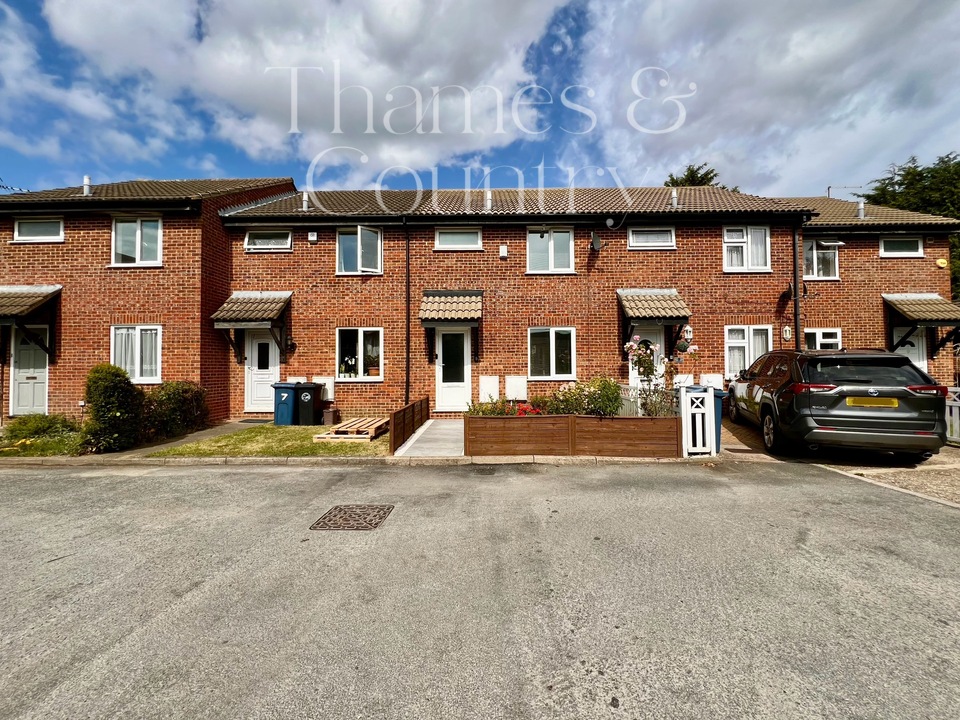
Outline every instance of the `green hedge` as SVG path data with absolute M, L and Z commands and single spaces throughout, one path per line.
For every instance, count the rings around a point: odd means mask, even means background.
M 92 452 L 115 452 L 131 448 L 140 442 L 142 434 L 144 393 L 131 382 L 125 370 L 108 363 L 102 363 L 93 367 L 87 377 L 84 398 L 90 414 L 84 429 L 84 443 Z
M 193 382 L 175 381 L 165 382 L 146 394 L 144 410 L 144 440 L 149 441 L 181 436 L 193 431 L 206 427 L 208 418 L 205 389 Z

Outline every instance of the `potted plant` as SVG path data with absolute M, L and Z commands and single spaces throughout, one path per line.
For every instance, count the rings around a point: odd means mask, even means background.
M 367 369 L 367 376 L 380 376 L 380 356 L 378 355 L 369 354 L 364 356 L 364 365 Z

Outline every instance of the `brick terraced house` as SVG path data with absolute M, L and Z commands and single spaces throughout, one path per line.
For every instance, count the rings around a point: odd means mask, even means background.
M 960 308 L 950 302 L 949 234 L 960 229 L 960 221 L 826 198 L 770 199 L 710 187 L 461 191 L 334 191 L 300 194 L 291 179 L 139 181 L 0 196 L 0 406 L 9 416 L 44 411 L 76 415 L 86 373 L 95 362 L 114 361 L 142 385 L 184 378 L 207 387 L 213 419 L 271 414 L 274 382 L 291 378 L 319 379 L 347 414 L 384 413 L 426 394 L 435 413 L 458 412 L 480 398 L 546 395 L 564 382 L 604 375 L 627 382 L 632 375 L 621 346 L 635 333 L 656 343 L 669 355 L 688 327 L 699 356 L 685 359 L 684 373 L 733 375 L 766 350 L 783 347 L 886 347 L 905 353 L 943 383 L 953 383 L 952 343 L 959 338 Z

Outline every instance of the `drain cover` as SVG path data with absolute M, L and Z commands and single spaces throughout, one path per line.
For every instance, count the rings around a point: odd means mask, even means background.
M 311 526 L 310 530 L 375 530 L 383 523 L 394 507 L 393 505 L 339 505 L 333 507 Z

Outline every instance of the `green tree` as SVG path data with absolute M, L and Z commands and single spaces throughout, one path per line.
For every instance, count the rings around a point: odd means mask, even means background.
M 930 166 L 920 165 L 916 157 L 909 158 L 905 163 L 892 165 L 886 176 L 872 181 L 872 191 L 858 195 L 868 202 L 911 211 L 960 218 L 960 155 L 955 151 L 937 158 Z M 953 299 L 960 300 L 960 236 L 954 235 L 950 238 L 951 250 L 951 276 Z
M 739 192 L 739 187 L 730 188 L 718 182 L 719 172 L 705 163 L 698 165 L 689 164 L 680 175 L 675 175 L 670 173 L 668 179 L 664 182 L 664 186 L 669 187 L 700 186 L 714 186 L 723 189 L 735 192 Z

